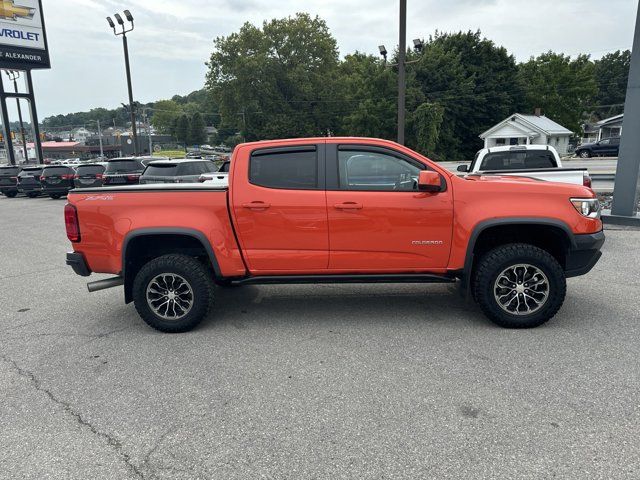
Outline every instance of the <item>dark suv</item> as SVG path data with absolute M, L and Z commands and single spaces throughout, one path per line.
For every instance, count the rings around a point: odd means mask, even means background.
M 576 148 L 575 153 L 578 156 L 582 158 L 589 158 L 594 156 L 617 157 L 619 153 L 620 137 L 611 137 L 609 138 L 602 139 L 594 143 L 583 144 Z
M 0 192 L 6 196 L 10 198 L 14 198 L 18 193 L 17 182 L 18 184 L 18 175 L 21 169 L 20 167 L 16 166 L 0 166 Z
M 42 186 L 40 180 L 40 178 L 43 168 L 42 166 L 32 166 L 28 167 L 24 167 L 18 176 L 18 190 L 31 198 L 37 197 L 42 191 Z
M 53 166 L 44 166 L 40 179 L 42 186 L 42 191 L 53 199 L 58 199 L 64 196 L 66 196 L 69 191 L 74 188 L 73 180 L 74 180 L 75 171 L 70 166 L 57 165 Z
M 174 160 L 168 160 L 154 161 L 149 164 L 140 178 L 140 184 L 165 183 L 193 183 L 197 182 L 201 174 L 216 172 L 216 165 L 212 162 L 207 160 L 191 159 L 176 159 Z
M 109 160 L 106 167 L 103 178 L 103 186 L 112 186 L 138 184 L 141 176 L 147 164 L 156 159 L 153 157 L 124 157 Z
M 76 167 L 76 172 L 74 178 L 74 187 L 79 188 L 100 187 L 103 183 L 103 175 L 105 171 L 105 166 L 98 164 L 83 164 Z

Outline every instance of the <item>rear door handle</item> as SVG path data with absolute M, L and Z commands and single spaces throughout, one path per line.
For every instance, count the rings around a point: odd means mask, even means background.
M 270 207 L 270 205 L 271 204 L 260 201 L 255 201 L 248 203 L 244 203 L 243 202 L 242 207 L 247 209 L 258 210 L 266 209 Z
M 346 202 L 342 203 L 336 204 L 335 203 L 334 208 L 341 210 L 362 209 L 363 207 L 364 206 L 360 203 L 352 202 Z

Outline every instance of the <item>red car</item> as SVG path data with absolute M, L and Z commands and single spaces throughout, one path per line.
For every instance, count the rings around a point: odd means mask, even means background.
M 214 306 L 213 286 L 279 283 L 353 283 L 370 282 L 459 283 L 494 323 L 511 328 L 533 327 L 548 321 L 560 309 L 566 293 L 565 278 L 587 273 L 599 259 L 604 237 L 598 201 L 593 191 L 585 186 L 546 182 L 511 176 L 457 176 L 414 151 L 388 140 L 357 138 L 308 138 L 239 144 L 232 157 L 228 188 L 199 184 L 146 185 L 74 190 L 65 209 L 66 232 L 75 250 L 67 255 L 67 262 L 79 274 L 112 273 L 117 276 L 89 284 L 90 291 L 124 284 L 125 302 L 133 301 L 141 317 L 151 326 L 165 332 L 183 332 L 197 325 Z

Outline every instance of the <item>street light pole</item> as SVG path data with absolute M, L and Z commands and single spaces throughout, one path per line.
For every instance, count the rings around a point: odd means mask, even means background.
M 100 122 L 101 121 L 97 120 L 97 125 L 99 138 L 100 154 L 101 157 L 104 157 L 103 143 L 102 132 Z
M 131 75 L 130 66 L 128 47 L 128 43 L 126 33 L 133 31 L 134 27 L 133 18 L 129 10 L 124 10 L 124 14 L 126 18 L 130 23 L 130 27 L 127 28 L 123 19 L 117 12 L 114 16 L 118 24 L 121 28 L 121 32 L 118 32 L 115 24 L 111 18 L 107 16 L 107 20 L 115 35 L 117 36 L 121 35 L 123 40 L 123 45 L 125 60 L 125 64 L 129 101 L 129 106 L 132 129 L 132 137 L 135 157 L 139 155 L 139 148 L 137 138 L 137 130 L 136 123 L 135 106 L 133 98 Z
M 406 86 L 406 27 L 407 5 L 407 0 L 400 0 L 399 25 L 399 44 L 398 67 L 398 83 L 397 130 L 397 143 L 404 145 L 405 139 L 405 108 Z

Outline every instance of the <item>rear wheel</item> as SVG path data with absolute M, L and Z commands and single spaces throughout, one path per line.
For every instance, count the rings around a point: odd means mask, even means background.
M 473 278 L 473 289 L 474 297 L 487 317 L 500 326 L 507 328 L 532 328 L 543 324 L 553 317 L 563 304 L 566 292 L 566 282 L 564 272 L 557 260 L 546 251 L 529 244 L 509 244 L 491 250 L 480 259 Z
M 162 332 L 176 333 L 189 331 L 199 324 L 206 316 L 213 303 L 213 285 L 212 278 L 208 269 L 194 257 L 177 254 L 170 254 L 153 259 L 141 268 L 134 280 L 133 287 L 133 295 L 135 307 L 141 317 L 148 325 Z
M 582 150 L 581 152 L 580 150 L 579 156 L 582 158 L 589 158 L 591 157 L 591 153 L 587 150 Z

